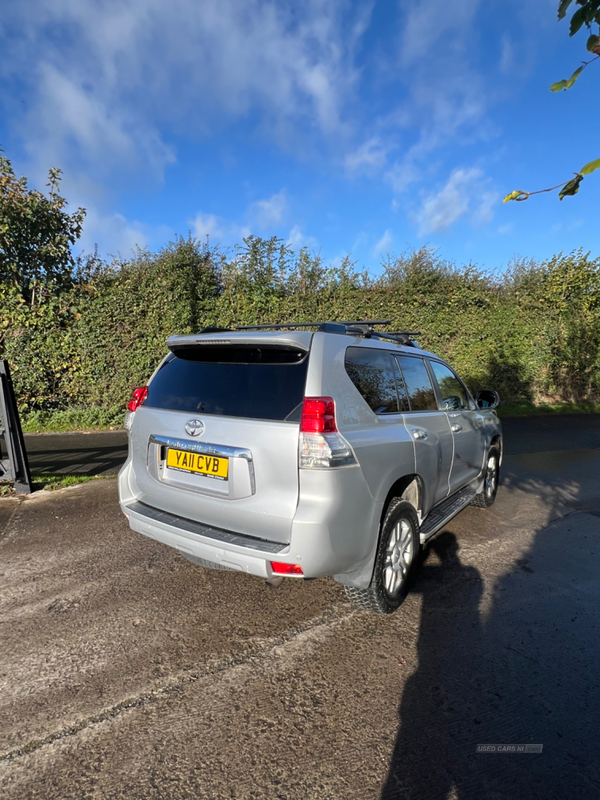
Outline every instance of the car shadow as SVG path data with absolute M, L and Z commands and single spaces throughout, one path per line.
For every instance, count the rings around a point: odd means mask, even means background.
M 547 504 L 547 522 L 537 530 L 527 551 L 518 550 L 513 559 L 507 551 L 508 568 L 492 581 L 487 593 L 479 570 L 461 563 L 456 535 L 446 530 L 430 543 L 411 590 L 422 595 L 417 669 L 405 685 L 399 708 L 400 727 L 381 795 L 381 800 L 509 800 L 592 798 L 600 797 L 600 771 L 596 744 L 600 734 L 600 684 L 597 666 L 600 661 L 600 635 L 597 610 L 600 603 L 600 519 L 577 504 L 578 486 L 572 480 L 561 494 L 555 481 L 514 475 L 507 491 L 530 492 Z M 542 752 L 519 752 L 518 745 L 542 745 Z M 493 745 L 494 749 L 478 752 L 478 745 Z
M 419 668 L 406 683 L 399 710 L 401 724 L 382 798 L 447 798 L 461 775 L 465 775 L 467 754 L 464 744 L 465 734 L 471 741 L 479 722 L 473 699 L 478 689 L 477 674 L 470 668 L 482 649 L 482 635 L 479 611 L 483 583 L 478 569 L 462 565 L 458 554 L 458 544 L 455 535 L 446 531 L 432 541 L 410 591 L 422 594 L 421 618 L 417 645 Z M 438 563 L 431 563 L 436 556 Z

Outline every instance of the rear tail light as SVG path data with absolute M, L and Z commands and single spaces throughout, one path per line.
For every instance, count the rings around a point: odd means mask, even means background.
M 135 412 L 140 405 L 144 402 L 148 393 L 148 387 L 144 386 L 133 390 L 131 398 L 128 404 L 128 410 L 131 412 Z
M 299 431 L 309 433 L 332 433 L 337 431 L 335 419 L 335 404 L 333 399 L 329 397 L 305 397 L 304 400 Z
M 303 576 L 303 572 L 301 566 L 296 564 L 291 564 L 280 562 L 270 562 L 273 573 L 279 575 L 296 575 Z
M 125 415 L 124 426 L 128 433 L 131 429 L 133 418 L 133 414 L 144 401 L 148 393 L 148 386 L 137 388 L 132 392 L 132 395 L 127 407 L 127 411 Z
M 338 431 L 335 418 L 335 401 L 330 397 L 305 397 L 303 405 L 300 427 L 299 467 L 303 469 L 323 469 L 354 465 L 357 463 L 350 445 Z

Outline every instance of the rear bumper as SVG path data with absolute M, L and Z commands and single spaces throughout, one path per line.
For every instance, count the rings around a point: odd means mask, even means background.
M 265 578 L 273 577 L 270 561 L 298 564 L 302 567 L 304 577 L 317 577 L 355 572 L 369 563 L 376 549 L 381 504 L 374 503 L 360 469 L 348 468 L 333 470 L 302 470 L 300 474 L 300 499 L 293 519 L 290 543 L 275 542 L 208 525 L 157 509 L 136 499 L 135 483 L 130 464 L 126 463 L 118 476 L 121 508 L 133 530 L 186 553 L 232 569 Z
M 269 560 L 279 560 L 279 556 L 289 551 L 289 546 L 257 540 L 230 531 L 214 528 L 158 510 L 139 502 L 135 501 L 129 504 L 121 503 L 121 508 L 133 530 L 179 550 L 229 568 L 266 578 L 272 575 Z

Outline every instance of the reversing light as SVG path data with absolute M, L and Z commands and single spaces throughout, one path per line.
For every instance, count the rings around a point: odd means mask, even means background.
M 335 420 L 335 404 L 333 398 L 329 397 L 305 397 L 304 400 L 300 424 L 300 432 L 305 433 L 333 433 L 337 432 L 337 428 Z
M 298 575 L 302 576 L 303 574 L 302 568 L 296 564 L 291 564 L 280 562 L 270 562 L 271 567 L 274 573 L 280 575 Z
M 299 468 L 304 469 L 325 469 L 356 465 L 356 459 L 349 444 L 338 431 L 335 418 L 335 403 L 332 397 L 304 397 L 300 426 L 299 449 Z
M 128 410 L 131 412 L 135 412 L 140 405 L 144 402 L 148 393 L 148 387 L 144 386 L 133 390 L 131 398 L 128 404 Z

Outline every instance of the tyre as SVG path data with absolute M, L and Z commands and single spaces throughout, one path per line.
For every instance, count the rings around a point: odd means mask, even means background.
M 482 491 L 476 495 L 471 502 L 471 505 L 483 508 L 488 508 L 494 503 L 499 485 L 499 452 L 498 448 L 494 446 L 489 450 Z
M 412 505 L 398 498 L 391 502 L 382 524 L 371 584 L 367 589 L 359 589 L 352 587 L 344 587 L 348 598 L 362 609 L 376 613 L 385 614 L 393 613 L 401 604 L 406 594 L 408 583 L 418 555 L 420 544 L 418 532 L 419 528 L 417 515 Z
M 224 566 L 196 556 L 186 553 L 182 551 L 179 551 L 181 555 L 190 561 L 199 566 L 216 570 L 227 571 L 233 571 L 232 568 Z

